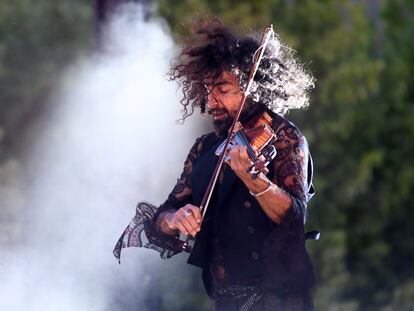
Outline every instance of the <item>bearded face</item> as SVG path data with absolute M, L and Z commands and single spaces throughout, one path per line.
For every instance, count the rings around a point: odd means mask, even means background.
M 216 131 L 220 136 L 227 136 L 228 132 L 233 120 L 237 113 L 243 98 L 243 92 L 240 87 L 238 78 L 234 74 L 229 71 L 224 71 L 217 79 L 207 79 L 205 86 L 208 94 L 207 101 L 207 105 L 209 112 L 213 119 L 213 124 Z
M 206 87 L 208 95 L 208 103 L 207 101 L 208 113 L 212 116 L 215 132 L 221 137 L 226 137 L 243 99 L 244 94 L 239 85 L 239 80 L 232 72 L 224 71 L 218 78 L 210 81 L 207 80 Z M 246 120 L 253 116 L 257 111 L 265 109 L 263 105 L 253 102 L 248 97 L 240 116 L 240 122 Z

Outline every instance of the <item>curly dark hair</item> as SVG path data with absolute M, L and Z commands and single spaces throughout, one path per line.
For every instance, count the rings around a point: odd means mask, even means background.
M 202 114 L 206 111 L 207 93 L 205 86 L 207 79 L 216 79 L 225 71 L 232 71 L 240 79 L 240 87 L 244 89 L 254 56 L 259 47 L 259 41 L 257 36 L 241 36 L 231 31 L 216 19 L 207 21 L 197 21 L 193 30 L 194 36 L 183 48 L 169 74 L 170 80 L 175 80 L 181 88 L 183 93 L 183 99 L 181 100 L 183 115 L 182 122 L 187 117 L 193 114 L 195 107 L 199 107 Z M 266 48 L 265 54 L 255 77 L 250 93 L 250 101 L 261 103 L 274 112 L 284 114 L 290 109 L 307 107 L 309 100 L 308 93 L 313 87 L 314 80 L 293 57 L 293 50 L 281 43 L 277 35 L 273 33 L 272 39 Z

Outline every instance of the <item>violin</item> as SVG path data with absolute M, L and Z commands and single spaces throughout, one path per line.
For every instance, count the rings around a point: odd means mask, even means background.
M 272 119 L 268 113 L 264 112 L 255 122 L 251 128 L 244 128 L 238 120 L 235 126 L 235 130 L 228 144 L 228 146 L 225 152 L 224 160 L 228 163 L 230 159 L 229 152 L 236 146 L 245 146 L 248 155 L 253 164 L 247 171 L 247 172 L 251 174 L 253 179 L 256 179 L 260 172 L 267 174 L 269 171 L 266 166 L 273 160 L 277 153 L 275 146 L 271 144 L 276 140 L 276 135 L 271 127 Z M 215 153 L 219 156 L 223 153 L 225 144 L 224 141 L 217 149 Z

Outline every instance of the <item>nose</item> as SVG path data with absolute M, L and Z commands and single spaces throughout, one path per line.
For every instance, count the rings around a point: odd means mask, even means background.
M 207 105 L 209 109 L 212 109 L 217 108 L 217 107 L 219 104 L 218 100 L 215 97 L 213 93 L 209 93 L 207 98 L 208 100 L 208 101 Z

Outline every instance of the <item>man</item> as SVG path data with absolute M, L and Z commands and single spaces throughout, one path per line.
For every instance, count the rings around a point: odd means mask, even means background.
M 294 59 L 290 49 L 285 46 L 274 35 L 267 47 L 240 120 L 245 128 L 249 128 L 266 112 L 271 118 L 271 124 L 276 136 L 275 147 L 278 153 L 268 166 L 269 174 L 261 173 L 254 179 L 249 171 L 253 163 L 246 152 L 246 147 L 236 146 L 229 153 L 230 159 L 223 167 L 206 214 L 202 221 L 199 207 L 218 159 L 216 151 L 225 138 L 240 105 L 253 58 L 259 46 L 257 39 L 246 37 L 237 37 L 217 21 L 199 26 L 196 39 L 184 47 L 170 75 L 183 89 L 184 120 L 198 106 L 203 113 L 207 110 L 212 117 L 215 131 L 197 139 L 185 162 L 183 172 L 165 203 L 158 208 L 146 203 L 139 203 L 135 217 L 115 247 L 114 254 L 119 259 L 121 248 L 132 246 L 142 246 L 158 250 L 163 258 L 167 258 L 181 251 L 181 244 L 177 237 L 179 233 L 196 237 L 195 243 L 188 262 L 202 268 L 204 285 L 217 310 L 273 310 L 306 311 L 313 310 L 309 292 L 314 282 L 313 270 L 304 245 L 304 224 L 306 217 L 306 205 L 313 193 L 312 181 L 312 164 L 306 139 L 294 125 L 280 115 L 291 109 L 307 107 L 308 103 L 308 92 L 313 86 L 313 78 L 302 69 Z

